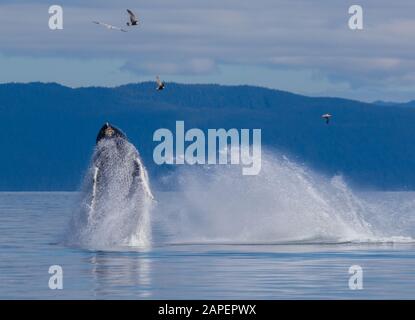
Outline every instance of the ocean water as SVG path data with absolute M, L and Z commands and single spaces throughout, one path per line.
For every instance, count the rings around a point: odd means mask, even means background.
M 157 193 L 158 203 L 152 214 L 151 232 L 152 238 L 151 245 L 136 245 L 96 248 L 67 244 L 65 239 L 72 218 L 79 205 L 79 193 L 0 193 L 0 299 L 415 299 L 415 244 L 411 241 L 414 231 L 415 193 L 368 193 L 352 199 L 337 180 L 329 182 L 342 190 L 343 200 L 338 200 L 343 211 L 355 210 L 356 201 L 369 213 L 356 223 L 356 216 L 342 215 L 344 223 L 335 217 L 325 220 L 325 214 L 333 214 L 326 208 L 338 208 L 333 203 L 329 205 L 316 194 L 316 190 L 304 188 L 312 201 L 304 194 L 298 199 L 307 204 L 296 204 L 287 200 L 287 193 L 283 198 L 275 197 L 280 207 L 264 200 L 260 203 L 249 198 L 244 201 L 236 187 L 232 191 L 239 203 L 226 193 L 227 181 L 220 178 L 222 190 L 215 191 L 213 180 L 208 191 L 195 198 L 198 187 L 196 182 L 185 179 L 185 185 L 192 187 L 179 193 Z M 48 271 L 51 265 L 60 265 L 63 269 L 63 290 L 50 290 L 48 284 L 50 275 Z M 363 290 L 349 290 L 349 267 L 357 264 L 363 269 Z M 278 215 L 274 218 L 269 212 L 290 211 L 289 217 Z M 327 211 L 322 215 L 298 215 L 310 211 Z M 317 232 L 299 237 L 308 228 Z M 278 192 L 289 187 L 290 183 L 284 178 L 285 187 Z M 251 211 L 249 203 L 254 203 L 257 210 Z M 224 203 L 220 198 L 221 193 L 228 198 Z M 363 234 L 367 226 L 373 234 Z M 260 197 L 267 196 L 267 190 L 262 190 Z M 334 225 L 322 227 L 322 225 L 333 221 Z M 296 181 L 297 193 L 302 186 Z M 289 195 L 295 190 L 288 190 Z

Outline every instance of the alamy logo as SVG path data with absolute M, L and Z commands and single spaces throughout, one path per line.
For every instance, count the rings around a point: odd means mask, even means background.
M 177 121 L 175 135 L 168 129 L 163 128 L 155 131 L 153 135 L 153 141 L 161 142 L 155 148 L 153 152 L 153 158 L 155 163 L 159 165 L 164 164 L 210 164 L 223 164 L 242 165 L 242 171 L 243 175 L 258 175 L 261 169 L 261 129 L 252 129 L 252 143 L 250 143 L 250 129 L 242 129 L 239 131 L 236 129 L 207 129 L 207 140 L 205 133 L 201 130 L 197 128 L 188 129 L 185 133 L 184 121 Z M 185 149 L 186 141 L 188 145 Z
M 57 5 L 53 5 L 49 7 L 49 11 L 48 11 L 51 16 L 49 18 L 49 22 L 48 24 L 50 29 L 53 30 L 62 30 L 63 28 L 63 9 L 61 6 Z
M 349 269 L 349 274 L 353 275 L 349 278 L 349 289 L 352 290 L 362 290 L 363 288 L 363 270 L 361 266 L 357 265 L 352 265 Z
M 54 290 L 59 289 L 59 290 L 63 289 L 63 270 L 61 266 L 57 265 L 53 265 L 51 266 L 50 267 L 48 273 L 52 275 L 49 279 L 49 281 L 48 285 L 51 290 Z
M 349 20 L 348 25 L 351 30 L 363 30 L 363 8 L 359 5 L 351 5 L 349 9 L 349 14 L 353 15 L 349 18 Z

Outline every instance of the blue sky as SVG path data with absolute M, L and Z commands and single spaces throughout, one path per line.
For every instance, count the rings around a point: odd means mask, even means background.
M 153 79 L 158 74 L 167 81 L 190 83 L 249 84 L 285 90 L 315 96 L 336 96 L 371 101 L 379 99 L 395 101 L 415 100 L 415 3 L 411 0 L 388 1 L 384 0 L 347 1 L 271 0 L 248 1 L 244 0 L 121 0 L 115 1 L 101 0 L 45 1 L 3 0 L 0 4 L 0 82 L 54 81 L 74 87 L 83 86 L 111 86 Z M 125 33 L 107 30 L 91 23 L 97 20 L 124 27 L 127 17 L 126 8 L 133 9 L 141 19 L 142 25 Z M 64 31 L 51 31 L 48 27 L 48 7 L 54 4 L 62 5 L 64 10 Z M 348 7 L 353 4 L 360 4 L 364 10 L 364 31 L 353 31 L 348 28 Z

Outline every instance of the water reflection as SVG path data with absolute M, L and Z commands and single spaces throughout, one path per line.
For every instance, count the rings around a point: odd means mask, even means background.
M 150 259 L 143 254 L 139 253 L 131 253 L 105 252 L 99 251 L 84 259 L 91 277 L 91 290 L 95 298 L 108 298 L 116 296 L 118 298 L 143 299 L 151 297 L 151 264 Z

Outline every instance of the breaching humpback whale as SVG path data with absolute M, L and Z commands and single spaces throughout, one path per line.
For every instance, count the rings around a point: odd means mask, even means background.
M 121 130 L 106 122 L 100 130 L 96 139 L 96 149 L 94 154 L 93 163 L 92 189 L 90 206 L 91 210 L 94 210 L 99 200 L 103 197 L 111 197 L 114 193 L 118 194 L 118 199 L 128 201 L 131 196 L 138 192 L 142 192 L 144 197 L 154 200 L 149 184 L 148 176 L 138 151 L 128 140 L 126 136 Z
M 99 131 L 89 169 L 86 173 L 80 196 L 80 207 L 75 212 L 70 224 L 66 240 L 68 244 L 92 248 L 103 248 L 117 246 L 145 246 L 150 245 L 151 239 L 150 212 L 154 198 L 151 191 L 148 176 L 138 151 L 122 131 L 109 123 L 105 123 Z

